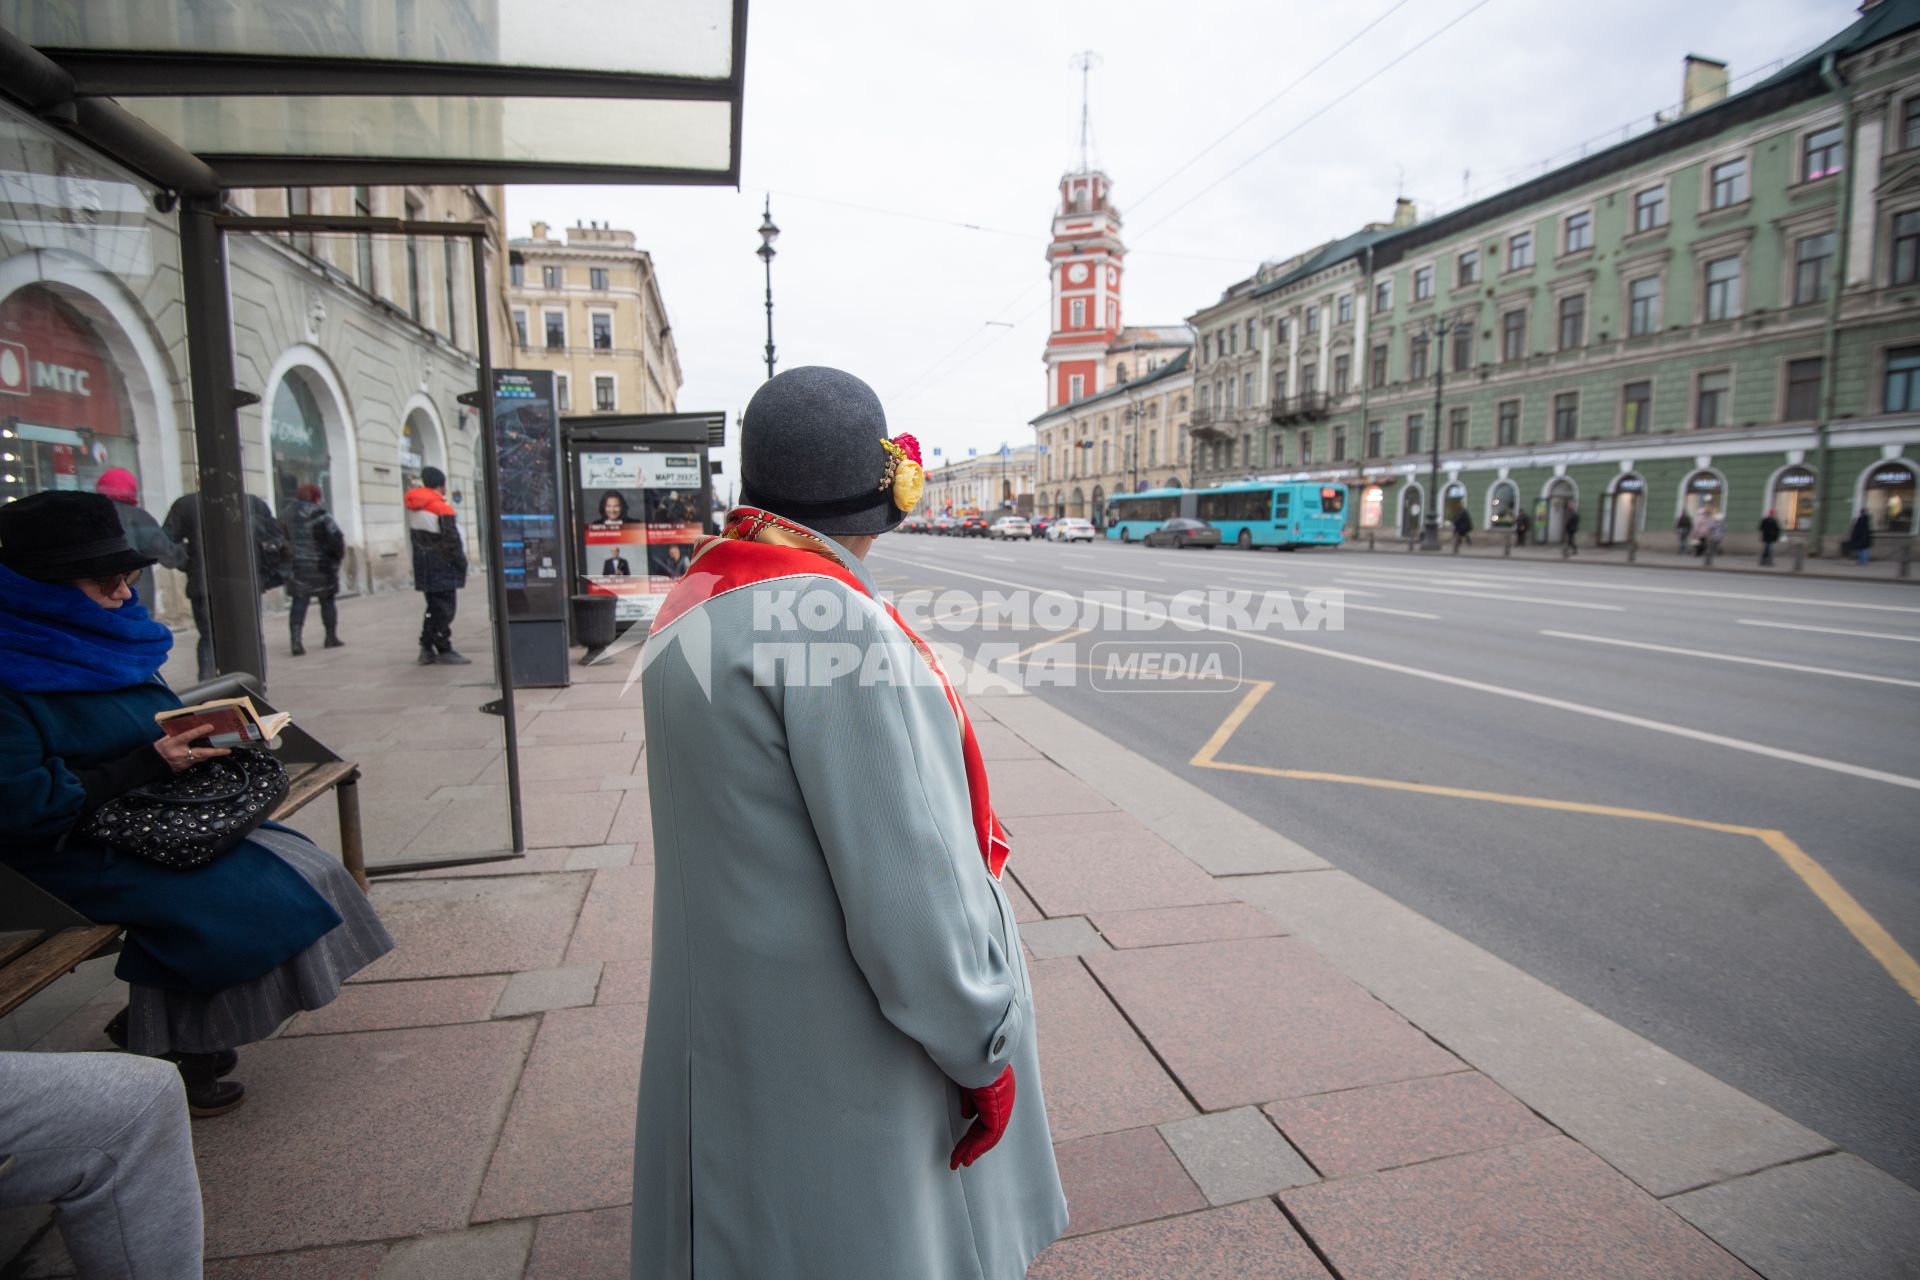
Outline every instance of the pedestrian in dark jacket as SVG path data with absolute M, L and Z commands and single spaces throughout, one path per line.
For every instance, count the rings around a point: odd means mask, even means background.
M 466 665 L 472 661 L 453 648 L 451 630 L 457 607 L 457 591 L 465 586 L 468 562 L 454 509 L 445 497 L 446 477 L 439 468 L 428 466 L 422 469 L 422 484 L 404 495 L 412 554 L 415 589 L 426 597 L 418 660 L 420 664 Z
M 1522 508 L 1516 513 L 1513 524 L 1514 539 L 1517 546 L 1527 546 L 1533 522 L 1529 513 Z
M 1563 524 L 1563 536 L 1567 555 L 1578 554 L 1577 535 L 1580 523 L 1579 511 L 1570 504 L 1566 509 Z
M 183 551 L 186 588 L 198 637 L 196 653 L 199 680 L 210 680 L 218 673 L 214 654 L 213 633 L 208 604 L 206 553 L 201 534 L 201 508 L 199 492 L 188 492 L 172 503 L 161 528 Z M 264 499 L 250 494 L 247 499 L 253 543 L 256 589 L 261 594 L 285 583 L 289 551 L 284 533 Z M 265 647 L 260 608 L 255 609 L 256 630 L 260 635 L 261 671 L 255 674 L 265 681 Z
M 1694 526 L 1694 520 L 1689 512 L 1682 510 L 1677 519 L 1674 526 L 1677 537 L 1677 543 L 1676 554 L 1686 555 Z
M 1861 509 L 1852 526 L 1848 540 L 1843 549 L 1855 555 L 1860 565 L 1867 565 L 1870 561 L 1870 550 L 1873 540 L 1871 522 L 1867 510 Z
M 1473 525 L 1470 515 L 1464 507 L 1456 512 L 1452 520 L 1453 541 L 1452 548 L 1456 553 L 1462 544 L 1471 545 L 1471 533 Z
M 1773 565 L 1773 552 L 1774 546 L 1781 536 L 1781 527 L 1774 509 L 1769 508 L 1759 525 L 1759 529 L 1762 545 L 1759 563 L 1763 566 Z
M 124 532 L 133 549 L 167 568 L 180 569 L 186 565 L 186 552 L 167 535 L 153 516 L 139 505 L 138 481 L 131 471 L 121 468 L 112 468 L 102 473 L 95 483 L 95 490 L 113 500 Z M 142 569 L 130 585 L 136 591 L 139 602 L 151 610 L 154 606 L 153 576 L 150 570 Z
M 344 643 L 338 636 L 337 596 L 339 589 L 339 571 L 345 555 L 345 538 L 337 523 L 321 504 L 322 492 L 316 484 L 300 484 L 283 520 L 292 550 L 292 565 L 287 587 L 290 603 L 289 622 L 292 655 L 305 655 L 302 632 L 310 601 L 317 600 L 324 631 L 324 648 L 341 647 Z

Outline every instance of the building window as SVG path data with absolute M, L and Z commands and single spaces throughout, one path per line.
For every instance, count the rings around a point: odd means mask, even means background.
M 1469 410 L 1465 407 L 1457 407 L 1449 410 L 1448 435 L 1448 449 L 1463 450 L 1468 447 L 1469 419 Z
M 1710 171 L 1710 209 L 1715 210 L 1723 209 L 1745 202 L 1749 196 L 1748 171 L 1745 156 L 1714 166 Z
M 1783 420 L 1789 422 L 1817 421 L 1820 411 L 1821 386 L 1824 361 L 1820 356 L 1788 361 L 1786 367 L 1786 393 Z
M 1381 457 L 1383 449 L 1384 423 L 1378 419 L 1368 423 L 1366 441 L 1366 456 L 1370 458 Z
M 1810 133 L 1804 138 L 1802 146 L 1802 176 L 1804 181 L 1812 181 L 1841 172 L 1843 165 L 1843 135 L 1841 126 L 1837 124 Z
M 1243 406 L 1252 407 L 1255 401 L 1254 392 L 1254 375 L 1251 371 L 1243 374 L 1241 391 Z
M 517 289 L 525 286 L 525 262 L 516 256 L 511 259 L 509 269 L 511 286 Z
M 1480 280 L 1479 250 L 1464 250 L 1459 253 L 1457 264 L 1457 283 L 1461 286 L 1473 285 Z
M 570 381 L 570 376 L 564 373 L 556 373 L 555 378 L 557 409 L 563 413 L 571 412 Z
M 613 412 L 616 408 L 615 378 L 610 375 L 594 375 L 595 412 Z
M 594 267 L 590 269 L 590 287 L 595 291 L 607 291 L 609 287 L 609 271 L 605 268 Z
M 458 316 L 458 261 L 459 246 L 453 236 L 443 239 L 443 282 L 445 298 L 445 332 L 450 341 L 459 342 L 455 329 Z
M 1889 350 L 1883 389 L 1884 411 L 1890 413 L 1920 410 L 1920 346 L 1909 346 Z
M 1622 433 L 1631 435 L 1647 433 L 1650 429 L 1651 397 L 1651 381 L 1642 380 L 1626 384 L 1623 389 L 1622 410 Z
M 1340 462 L 1346 460 L 1346 429 L 1344 425 L 1337 425 L 1332 428 L 1330 440 L 1330 454 L 1332 462 Z
M 563 269 L 556 265 L 548 265 L 542 267 L 543 285 L 546 289 L 559 289 L 563 287 Z
M 1317 389 L 1317 366 L 1307 365 L 1302 368 L 1300 378 L 1300 391 L 1302 396 L 1309 397 L 1313 395 Z
M 1920 94 L 1904 102 L 1902 115 L 1901 144 L 1903 150 L 1920 147 Z
M 1084 375 L 1069 375 L 1069 400 L 1077 400 L 1083 397 L 1084 390 Z
M 1651 276 L 1632 281 L 1629 286 L 1629 335 L 1636 337 L 1649 335 L 1657 331 L 1660 323 L 1660 304 L 1661 284 L 1659 276 Z
M 1277 405 L 1283 404 L 1286 400 L 1287 388 L 1287 375 L 1284 370 L 1275 375 L 1274 382 L 1274 393 L 1273 402 Z
M 1353 304 L 1354 300 L 1352 294 L 1344 293 L 1337 298 L 1337 322 L 1343 324 L 1352 322 L 1354 314 Z
M 1664 226 L 1667 220 L 1666 203 L 1666 189 L 1664 185 L 1640 191 L 1634 196 L 1634 229 L 1636 233 L 1654 230 Z
M 1502 361 L 1514 361 L 1525 357 L 1526 333 L 1526 313 L 1524 309 L 1516 309 L 1502 314 Z
M 1310 335 L 1315 334 L 1319 331 L 1320 308 L 1316 305 L 1307 308 L 1305 314 L 1305 332 Z
M 566 328 L 564 311 L 548 310 L 543 313 L 543 323 L 546 348 L 552 350 L 564 349 L 566 345 Z
M 1565 219 L 1564 228 L 1565 252 L 1569 254 L 1591 249 L 1593 245 L 1593 216 L 1591 211 L 1581 211 L 1570 215 Z
M 356 236 L 356 281 L 360 287 L 369 293 L 375 293 L 373 241 L 370 234 L 362 233 Z M 353 186 L 352 193 L 354 215 L 363 218 L 372 216 L 370 187 L 365 186 Z
M 1890 285 L 1902 285 L 1920 283 L 1920 210 L 1910 210 L 1895 215 L 1892 225 L 1892 245 Z
M 1415 334 L 1409 340 L 1409 379 L 1416 382 L 1424 379 L 1428 372 L 1428 353 L 1430 341 L 1426 334 Z
M 1070 328 L 1083 328 L 1085 323 L 1085 300 L 1076 298 L 1070 301 Z
M 1738 256 L 1713 260 L 1706 265 L 1705 276 L 1706 285 L 1705 318 L 1709 322 L 1727 320 L 1739 314 L 1741 303 L 1741 263 Z
M 1285 441 L 1283 435 L 1276 433 L 1271 440 L 1271 465 L 1277 468 L 1284 465 L 1284 447 Z
M 1516 270 L 1531 267 L 1534 260 L 1533 235 L 1531 231 L 1522 231 L 1510 237 L 1508 248 L 1508 270 Z
M 1332 394 L 1337 397 L 1348 394 L 1351 369 L 1351 357 L 1345 353 L 1334 357 Z
M 522 309 L 515 309 L 512 313 L 513 323 L 518 347 L 526 348 L 530 345 L 529 340 L 528 320 L 526 311 Z
M 1374 309 L 1376 313 L 1391 311 L 1393 304 L 1393 282 L 1390 277 L 1377 282 L 1374 289 Z
M 1729 420 L 1731 380 L 1731 371 L 1723 369 L 1700 373 L 1697 378 L 1695 429 L 1707 429 L 1725 426 Z
M 1230 354 L 1238 354 L 1238 329 L 1230 326 L 1224 336 L 1228 345 L 1227 349 Z
M 1202 363 L 1204 364 L 1212 362 L 1212 340 L 1210 335 L 1203 336 L 1203 352 Z
M 1461 328 L 1456 334 L 1452 347 L 1452 367 L 1454 372 L 1468 372 L 1473 364 L 1473 334 L 1470 328 Z
M 421 256 L 417 238 L 408 234 L 404 240 L 408 297 L 407 306 L 409 317 L 417 323 L 421 322 L 424 296 L 424 276 L 425 264 Z M 409 197 L 404 204 L 404 215 L 409 222 L 419 222 L 424 216 L 423 205 L 417 200 Z
M 1298 440 L 1298 457 L 1299 465 L 1306 466 L 1313 464 L 1313 438 L 1311 430 L 1304 430 L 1299 433 Z
M 613 347 L 613 316 L 609 313 L 595 313 L 590 316 L 593 349 L 601 351 L 611 351 Z
M 1225 380 L 1223 407 L 1230 410 L 1236 407 L 1235 385 L 1233 380 L 1230 376 Z
M 1499 402 L 1497 413 L 1497 444 L 1502 445 L 1512 445 L 1517 442 L 1520 410 L 1520 403 L 1517 399 Z
M 1423 448 L 1424 415 L 1416 413 L 1408 416 L 1405 425 L 1404 452 L 1408 454 L 1419 454 Z
M 1795 247 L 1795 276 L 1793 300 L 1796 305 L 1814 303 L 1824 300 L 1829 285 L 1835 248 L 1835 233 L 1829 232 L 1797 240 Z
M 1413 273 L 1413 297 L 1415 302 L 1430 300 L 1434 293 L 1434 268 L 1430 265 L 1417 268 Z
M 1584 294 L 1563 297 L 1558 303 L 1558 333 L 1559 349 L 1563 351 L 1574 350 L 1583 345 L 1586 301 Z
M 1370 363 L 1370 383 L 1373 388 L 1383 388 L 1387 385 L 1388 373 L 1389 347 L 1383 344 L 1372 347 Z
M 1277 321 L 1277 334 L 1279 343 L 1284 344 L 1290 342 L 1291 328 L 1291 321 L 1289 317 L 1282 316 Z
M 1554 403 L 1554 428 L 1553 437 L 1555 441 L 1567 441 L 1577 438 L 1578 418 L 1578 393 L 1568 392 L 1555 395 Z

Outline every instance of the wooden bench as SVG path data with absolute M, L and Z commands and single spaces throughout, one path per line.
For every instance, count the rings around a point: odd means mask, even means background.
M 116 950 L 122 929 L 119 925 L 92 922 L 49 898 L 22 919 L 9 909 L 7 921 L 0 921 L 0 1017 L 4 1017 L 81 963 Z M 359 766 L 341 758 L 295 724 L 283 730 L 275 753 L 289 773 L 289 794 L 270 816 L 282 822 L 332 790 L 336 799 L 343 864 L 363 890 L 368 888 L 358 796 Z M 182 701 L 188 705 L 220 698 L 248 695 L 264 714 L 274 710 L 248 677 L 231 675 L 181 691 Z M 1 866 L 0 882 L 8 881 L 4 898 L 45 897 Z

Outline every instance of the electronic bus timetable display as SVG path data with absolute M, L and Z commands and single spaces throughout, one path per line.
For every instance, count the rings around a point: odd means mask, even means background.
M 497 369 L 491 371 L 495 445 L 500 491 L 501 571 L 513 673 L 517 684 L 560 685 L 567 684 L 567 613 L 569 605 L 561 511 L 561 456 L 552 372 Z
M 638 445 L 624 448 L 577 446 L 575 510 L 581 516 L 579 569 L 588 593 L 615 596 L 617 624 L 650 623 L 667 591 L 685 574 L 695 543 L 707 530 L 709 504 L 704 483 L 702 461 L 698 448 Z

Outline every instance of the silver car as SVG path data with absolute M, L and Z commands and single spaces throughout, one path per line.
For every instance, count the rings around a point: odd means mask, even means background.
M 1079 517 L 1064 517 L 1054 521 L 1048 526 L 1047 537 L 1049 541 L 1063 542 L 1082 541 L 1091 543 L 1095 538 L 1096 532 L 1090 521 Z

